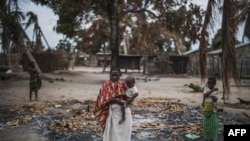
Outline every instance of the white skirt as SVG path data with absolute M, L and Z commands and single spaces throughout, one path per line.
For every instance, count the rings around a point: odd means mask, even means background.
M 125 121 L 120 124 L 119 123 L 122 117 L 121 106 L 117 104 L 111 104 L 109 108 L 109 114 L 105 125 L 105 129 L 103 135 L 103 141 L 131 141 L 132 123 L 132 117 L 130 108 L 128 106 L 125 110 Z

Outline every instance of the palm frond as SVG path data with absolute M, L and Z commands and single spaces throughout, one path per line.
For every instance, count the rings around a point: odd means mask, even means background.
M 244 34 L 243 38 L 243 40 L 245 35 L 249 40 L 250 38 L 250 12 L 249 12 L 245 25 L 244 33 L 243 36 Z
M 201 81 L 204 82 L 206 77 L 207 77 L 207 65 L 206 52 L 207 54 L 208 34 L 207 29 L 209 24 L 213 23 L 212 20 L 212 10 L 215 3 L 215 0 L 209 0 L 208 2 L 206 11 L 205 16 L 204 23 L 201 32 L 201 36 L 199 48 L 199 66 Z
M 239 79 L 237 70 L 236 53 L 235 45 L 236 43 L 235 35 L 236 31 L 236 22 L 235 18 L 234 18 L 237 12 L 235 6 L 235 0 L 226 0 L 228 1 L 224 1 L 223 8 L 222 30 L 222 70 L 223 90 L 223 98 L 225 98 L 229 96 L 230 94 L 230 78 L 233 77 L 236 84 L 237 86 L 239 83 Z
M 26 13 L 26 16 L 30 17 L 29 18 L 25 26 L 25 30 L 26 29 L 32 24 L 37 24 L 38 23 L 38 19 L 36 14 L 30 11 Z

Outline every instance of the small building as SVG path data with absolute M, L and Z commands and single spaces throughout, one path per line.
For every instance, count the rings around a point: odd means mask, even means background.
M 175 74 L 186 74 L 187 72 L 187 67 L 189 60 L 189 56 L 183 56 L 185 55 L 179 56 L 180 55 L 176 56 L 171 55 L 170 57 L 169 55 L 169 60 L 171 61 L 172 67 L 172 72 Z
M 96 54 L 97 62 L 97 66 L 109 65 L 111 60 L 111 53 L 107 53 L 99 52 Z
M 250 43 L 241 43 L 243 44 L 238 44 L 235 46 L 237 55 L 237 67 L 240 79 L 241 78 L 250 78 Z M 208 72 L 211 74 L 218 74 L 219 78 L 221 75 L 221 71 L 222 73 L 221 66 L 221 61 L 222 53 L 222 49 L 219 49 L 215 50 L 208 52 Z
M 250 77 L 250 43 L 241 43 L 243 44 L 238 44 L 235 46 L 237 54 L 237 64 L 239 76 L 242 78 Z M 219 77 L 221 77 L 221 71 L 222 73 L 221 66 L 221 61 L 222 53 L 222 49 L 216 49 L 218 50 L 214 50 L 207 53 L 207 67 L 208 75 L 216 75 Z M 187 72 L 192 75 L 198 75 L 199 73 L 199 49 L 194 49 L 196 50 L 193 50 L 183 53 L 184 56 L 189 56 L 189 61 L 187 67 Z
M 119 65 L 120 69 L 125 69 L 125 71 L 126 73 L 128 69 L 133 70 L 138 70 L 140 72 L 141 65 L 141 61 L 142 55 L 130 55 L 120 54 L 119 57 L 120 64 Z M 101 66 L 105 64 L 108 65 L 110 65 L 111 58 L 111 54 L 109 53 L 97 53 L 96 55 L 98 63 L 98 66 Z
M 142 55 L 126 55 L 120 54 L 119 56 L 120 66 L 118 66 L 122 69 L 126 69 L 125 70 L 126 73 L 128 69 L 133 70 L 138 70 L 139 73 L 140 71 L 141 65 L 141 61 Z
M 184 56 L 189 56 L 189 60 L 187 66 L 187 73 L 191 75 L 198 75 L 199 73 L 199 66 L 198 68 L 199 64 L 199 49 L 193 49 L 195 50 L 191 50 L 183 53 Z

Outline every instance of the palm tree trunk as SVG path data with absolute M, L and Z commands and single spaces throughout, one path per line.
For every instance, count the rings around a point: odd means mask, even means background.
M 35 63 L 35 67 L 40 74 L 42 74 L 42 72 L 38 64 L 37 63 L 37 62 L 30 51 L 26 46 L 23 41 L 20 41 L 21 46 L 24 48 L 25 52 L 25 53 L 27 56 L 30 62 L 31 61 Z M 20 30 L 23 37 L 29 41 L 30 41 L 30 40 L 27 34 L 23 29 L 21 26 L 18 28 L 22 29 Z
M 49 49 L 50 47 L 47 40 L 44 35 L 39 25 L 39 30 L 45 42 L 48 47 Z
M 35 59 L 31 53 L 30 50 L 25 47 L 24 46 L 25 53 L 27 56 L 29 60 L 30 61 L 31 61 L 35 63 L 35 66 L 37 70 L 41 75 L 42 73 L 42 72 L 40 68 Z

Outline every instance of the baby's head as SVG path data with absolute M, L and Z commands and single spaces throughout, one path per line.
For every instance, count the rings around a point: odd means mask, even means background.
M 129 75 L 128 77 L 127 75 L 126 82 L 127 86 L 130 88 L 132 88 L 135 84 L 135 77 L 131 75 Z

